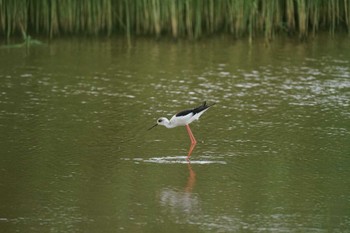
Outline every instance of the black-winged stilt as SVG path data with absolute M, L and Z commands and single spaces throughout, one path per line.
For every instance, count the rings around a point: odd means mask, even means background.
M 197 142 L 189 126 L 189 124 L 193 122 L 194 120 L 198 120 L 201 115 L 212 106 L 216 103 L 208 105 L 207 106 L 206 101 L 200 106 L 192 109 L 182 111 L 173 116 L 170 120 L 164 117 L 158 118 L 157 123 L 148 129 L 149 130 L 159 125 L 163 125 L 167 128 L 173 128 L 179 126 L 186 126 L 187 131 L 189 135 L 191 142 L 191 147 L 188 156 L 189 158 L 191 154 L 193 149 Z

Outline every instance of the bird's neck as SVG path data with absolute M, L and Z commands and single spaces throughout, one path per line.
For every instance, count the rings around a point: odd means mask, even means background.
M 165 119 L 164 124 L 165 127 L 168 128 L 173 128 L 174 127 L 172 123 L 170 123 L 172 122 L 167 119 Z

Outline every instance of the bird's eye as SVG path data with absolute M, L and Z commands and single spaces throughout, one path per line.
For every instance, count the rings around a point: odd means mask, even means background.
M 158 119 L 158 123 L 161 123 L 162 121 L 162 119 Z

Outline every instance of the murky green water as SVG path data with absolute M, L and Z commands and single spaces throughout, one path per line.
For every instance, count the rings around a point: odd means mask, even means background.
M 320 39 L 301 44 L 290 41 L 275 41 L 269 48 L 258 42 L 250 47 L 246 42 L 221 39 L 173 43 L 139 39 L 130 50 L 120 39 L 102 40 L 57 40 L 47 46 L 32 48 L 28 51 L 21 49 L 0 49 L 0 232 L 345 232 L 350 230 L 350 42 L 348 38 Z M 190 126 L 198 142 L 189 164 L 185 159 L 190 143 L 185 127 L 170 129 L 160 127 L 147 131 L 159 116 L 170 117 L 179 110 L 197 106 L 205 100 L 218 103 Z

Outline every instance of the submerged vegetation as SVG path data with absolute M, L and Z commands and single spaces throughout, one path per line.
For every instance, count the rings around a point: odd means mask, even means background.
M 187 38 L 194 39 L 204 36 L 219 33 L 226 33 L 236 37 L 247 37 L 251 39 L 257 36 L 264 36 L 266 40 L 272 40 L 276 34 L 285 34 L 298 37 L 302 39 L 321 31 L 328 31 L 332 34 L 338 31 L 345 31 L 350 33 L 350 0 L 0 0 L 0 35 L 10 38 L 12 36 L 21 35 L 24 30 L 26 34 L 47 35 L 51 38 L 60 35 L 102 35 L 121 34 L 126 35 L 129 41 L 131 36 L 140 35 L 150 35 L 158 37 L 165 35 L 170 35 L 174 38 Z

